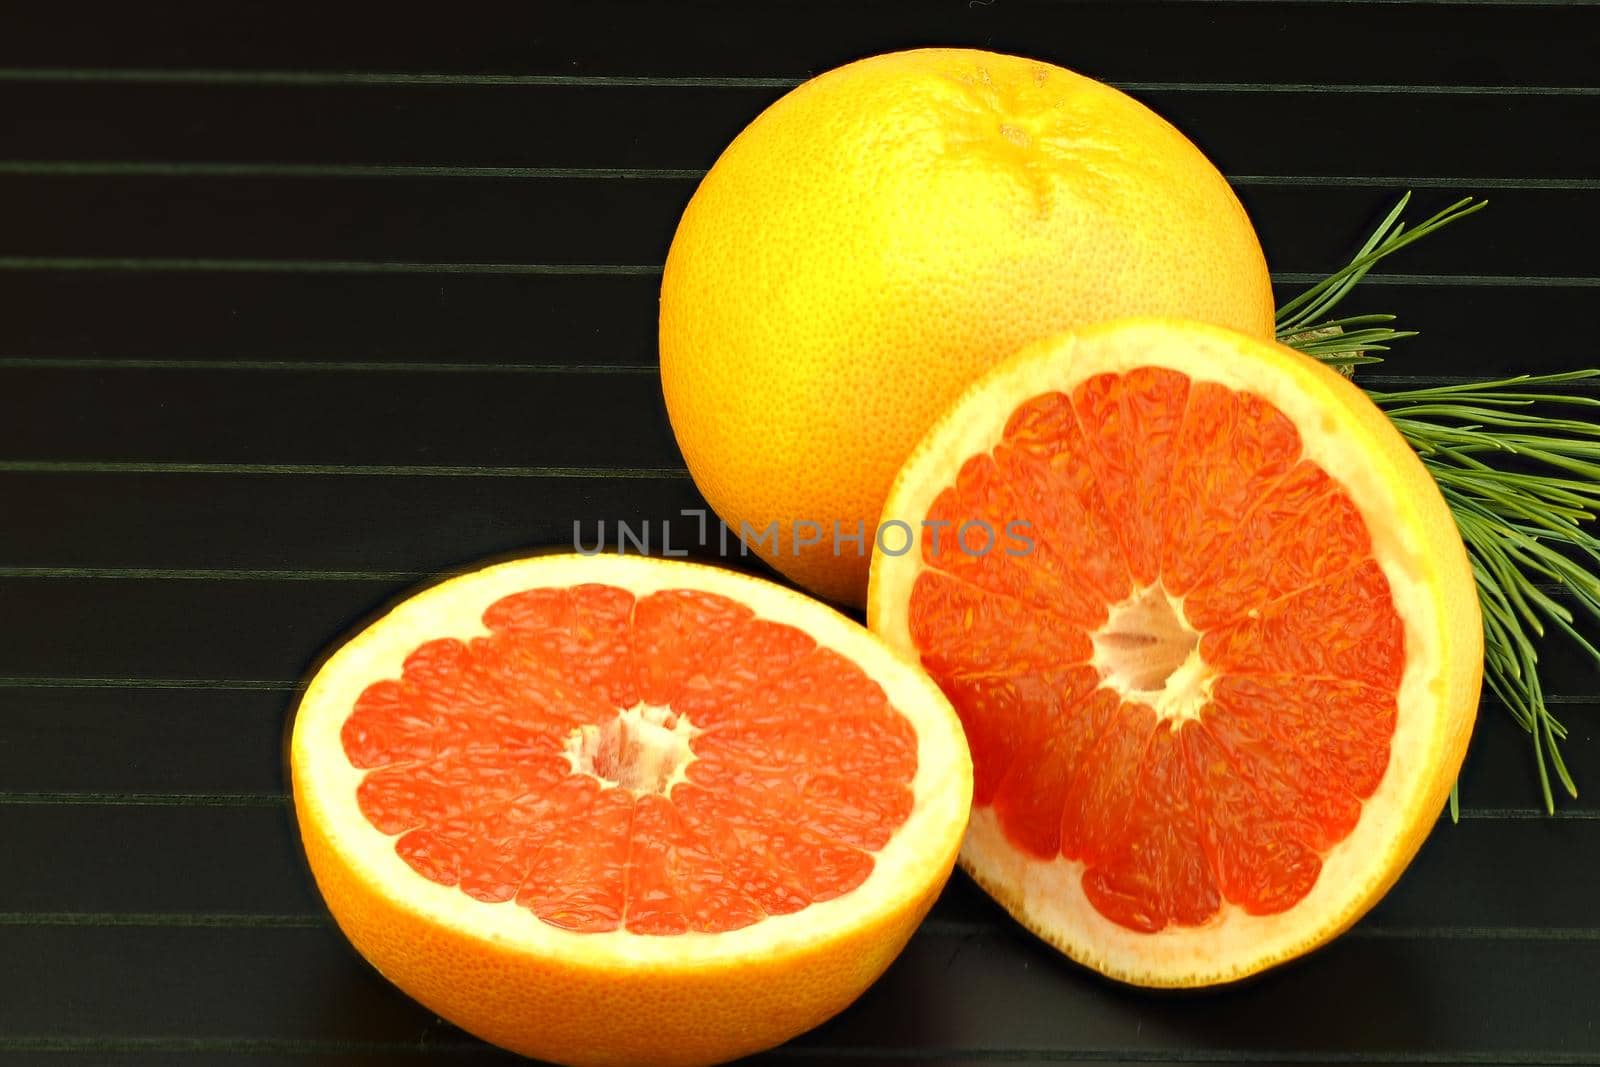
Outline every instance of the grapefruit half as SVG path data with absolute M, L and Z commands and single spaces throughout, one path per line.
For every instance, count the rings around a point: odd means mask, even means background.
M 893 646 L 922 664 L 949 694 L 966 728 L 975 764 L 975 809 L 960 860 L 977 882 L 1037 934 L 1071 957 L 1122 981 L 1153 986 L 1195 986 L 1237 979 L 1310 950 L 1353 924 L 1396 880 L 1439 815 L 1463 756 L 1476 708 L 1482 667 L 1481 621 L 1469 562 L 1439 489 L 1392 425 L 1349 381 L 1295 351 L 1215 327 L 1173 320 L 1121 320 L 1035 344 L 976 383 L 924 438 L 895 481 L 884 517 L 920 529 L 909 552 L 874 555 L 868 621 Z
M 571 1064 L 710 1064 L 773 1045 L 824 1020 L 852 1001 L 895 957 L 950 874 L 969 810 L 971 769 L 959 722 L 938 687 L 858 625 L 795 592 L 733 572 L 675 561 L 566 555 L 509 562 L 450 580 L 403 602 L 331 655 L 309 684 L 293 727 L 292 774 L 298 823 L 314 877 L 342 931 L 380 972 L 431 1010 L 486 1040 L 526 1055 Z

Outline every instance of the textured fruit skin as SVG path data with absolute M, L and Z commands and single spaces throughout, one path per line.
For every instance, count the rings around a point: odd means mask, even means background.
M 855 1000 L 897 956 L 942 889 L 942 880 L 878 923 L 853 930 L 848 936 L 765 959 L 748 959 L 717 969 L 685 968 L 675 974 L 644 968 L 627 973 L 599 967 L 586 971 L 480 941 L 424 919 L 356 876 L 324 834 L 324 822 L 300 815 L 301 835 L 316 883 L 342 932 L 383 976 L 426 1007 L 478 1037 L 527 1057 L 584 1067 L 635 1067 L 639 1064 L 685 1067 L 719 1063 L 774 1046 L 823 1022 Z M 604 1049 L 597 1048 L 596 1035 L 604 1035 Z
M 1349 435 L 1367 473 L 1397 505 L 1391 520 L 1419 547 L 1410 554 L 1434 605 L 1430 639 L 1439 652 L 1427 690 L 1427 730 L 1413 752 L 1391 755 L 1391 777 L 1403 757 L 1405 793 L 1391 815 L 1397 828 L 1363 864 L 1340 907 L 1305 917 L 1282 949 L 1266 952 L 1249 943 L 1222 952 L 1210 944 L 1161 960 L 1101 943 L 1094 934 L 1050 922 L 1026 885 L 1031 861 L 1004 841 L 983 808 L 975 809 L 959 865 L 1025 927 L 1068 957 L 1119 981 L 1156 988 L 1191 988 L 1235 982 L 1313 951 L 1348 930 L 1394 886 L 1438 821 L 1465 756 L 1479 704 L 1484 655 L 1482 615 L 1470 558 L 1439 486 L 1384 412 L 1351 380 L 1292 348 L 1198 322 L 1139 318 L 1097 324 L 1034 342 L 975 382 L 930 428 L 895 479 L 887 507 L 918 517 L 931 500 L 929 487 L 950 483 L 964 458 L 990 445 L 1016 404 L 1055 387 L 1065 375 L 1162 362 L 1162 353 L 1197 353 L 1243 387 L 1274 380 L 1316 403 L 1317 417 L 1299 424 L 1302 435 L 1315 431 L 1314 421 Z M 909 659 L 919 658 L 904 621 L 916 565 L 877 552 L 872 563 L 868 626 Z
M 1189 140 L 1147 108 L 1103 84 L 1046 63 L 975 50 L 927 49 L 872 57 L 828 72 L 781 98 L 739 135 L 705 177 L 682 218 L 666 263 L 661 296 L 660 352 L 663 389 L 674 432 L 698 488 L 733 531 L 779 523 L 780 543 L 760 549 L 777 569 L 827 599 L 864 603 L 872 532 L 897 469 L 931 423 L 974 378 L 1033 339 L 1091 322 L 1134 314 L 1200 319 L 1262 338 L 1272 337 L 1273 303 L 1266 263 L 1250 221 L 1220 173 Z M 820 524 L 823 542 L 796 552 L 788 536 L 796 520 Z M 864 555 L 848 542 L 835 558 L 830 529 L 836 520 L 844 533 L 869 530 Z

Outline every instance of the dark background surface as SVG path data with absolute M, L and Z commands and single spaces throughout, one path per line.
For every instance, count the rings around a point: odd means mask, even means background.
M 280 754 L 296 682 L 327 642 L 411 586 L 482 556 L 569 542 L 573 520 L 669 518 L 698 500 L 672 444 L 654 376 L 655 287 L 672 228 L 699 175 L 738 128 L 800 78 L 867 53 L 920 44 L 967 44 L 1034 54 L 1119 84 L 1169 117 L 1213 156 L 1250 208 L 1285 294 L 1338 264 L 1402 189 L 1416 189 L 1418 216 L 1467 193 L 1488 196 L 1489 211 L 1395 259 L 1353 297 L 1350 310 L 1393 311 L 1424 333 L 1365 380 L 1393 384 L 1600 364 L 1592 322 L 1600 280 L 1600 10 L 1580 3 L 1180 2 L 727 3 L 544 3 L 360 15 L 259 4 L 9 6 L 0 20 L 0 848 L 0 1058 L 8 1064 L 479 1064 L 509 1060 L 435 1019 L 368 970 L 331 926 L 302 868 Z M 1354 932 L 1311 958 L 1233 990 L 1159 997 L 1111 986 L 1043 949 L 959 876 L 903 958 L 853 1010 L 765 1060 L 879 1064 L 1031 1062 L 1600 1063 L 1600 810 L 1589 795 L 1542 817 L 1528 749 L 1502 707 L 1487 701 L 1462 785 L 1463 821 L 1441 824 L 1396 890 Z M 1569 726 L 1580 787 L 1600 781 L 1599 680 L 1568 647 L 1550 648 L 1546 683 Z

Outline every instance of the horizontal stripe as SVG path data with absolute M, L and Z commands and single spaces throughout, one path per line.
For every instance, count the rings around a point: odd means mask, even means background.
M 288 803 L 290 798 L 286 793 L 230 793 L 74 791 L 0 791 L 0 806 L 222 807 L 277 807 Z
M 1369 373 L 1366 368 L 1358 368 L 1355 380 L 1365 385 L 1443 386 L 1448 385 L 1462 385 L 1495 381 L 1514 376 L 1519 372 L 1513 367 L 1498 377 L 1455 375 L 1416 375 L 1377 373 Z M 1573 380 L 1560 383 L 1559 388 L 1561 392 L 1584 391 L 1600 388 L 1600 379 L 1591 378 Z M 1555 387 L 1542 386 L 1553 391 Z
M 918 1062 L 1073 1063 L 1115 1062 L 1217 1064 L 1235 1063 L 1302 1064 L 1536 1065 L 1559 1067 L 1600 1064 L 1600 1056 L 1549 1051 L 1484 1053 L 1460 1052 L 1322 1052 L 1225 1049 L 1141 1049 L 965 1048 L 878 1046 L 848 1047 L 797 1044 L 778 1047 L 754 1058 L 749 1062 L 778 1059 L 914 1060 Z M 426 1056 L 442 1053 L 495 1050 L 471 1038 L 447 1035 L 406 1042 L 257 1038 L 110 1037 L 84 1037 L 0 1035 L 0 1051 L 35 1052 L 130 1053 L 149 1052 L 288 1055 L 379 1054 L 399 1056 Z M 507 1062 L 523 1062 L 506 1053 Z
M 595 180 L 696 180 L 704 176 L 705 170 L 661 168 L 537 167 L 357 164 L 290 164 L 262 163 L 83 161 L 30 161 L 0 160 L 0 175 L 174 177 L 374 178 L 379 177 L 436 178 Z
M 1558 807 L 1554 813 L 1548 813 L 1542 808 L 1471 808 L 1464 805 L 1460 811 L 1461 819 L 1506 821 L 1556 819 L 1584 821 L 1600 819 L 1600 809 L 1588 809 L 1565 807 Z M 1547 696 L 1547 703 L 1557 703 Z
M 1491 190 L 1578 191 L 1600 190 L 1600 179 L 1586 178 L 1535 178 L 1510 176 L 1496 177 L 1397 176 L 1367 175 L 1227 175 L 1227 180 L 1235 186 L 1248 187 L 1300 186 L 1313 187 L 1359 187 L 1363 188 Z
M 1391 927 L 1363 925 L 1353 928 L 1343 936 L 1377 939 L 1410 940 L 1506 940 L 1510 941 L 1589 942 L 1600 941 L 1600 928 L 1533 928 L 1465 926 Z
M 651 375 L 659 373 L 659 364 L 554 364 L 402 361 L 211 359 L 166 359 L 92 357 L 0 356 L 0 370 L 117 370 L 364 373 L 429 373 Z M 1417 375 L 1378 373 L 1362 368 L 1355 377 L 1361 385 L 1412 388 L 1496 381 L 1517 373 L 1513 367 L 1500 375 Z M 1561 392 L 1600 392 L 1600 378 L 1575 380 L 1561 384 Z
M 377 570 L 371 571 L 220 568 L 83 567 L 77 566 L 0 566 L 0 579 L 90 579 L 236 581 L 325 581 L 379 582 L 416 581 L 433 576 L 433 572 L 402 570 Z
M 711 76 L 493 74 L 348 71 L 13 67 L 0 69 L 0 81 L 27 82 L 79 82 L 315 86 L 459 86 L 512 87 L 566 86 L 600 88 L 666 88 L 789 89 L 807 79 L 778 76 Z M 1600 86 L 1541 86 L 1375 83 L 1112 81 L 1107 83 L 1128 92 L 1393 94 L 1448 95 L 1600 95 Z
M 411 72 L 128 68 L 77 68 L 15 67 L 0 69 L 0 82 L 105 82 L 123 84 L 194 84 L 316 86 L 447 86 L 521 87 L 564 86 L 604 88 L 697 88 L 782 89 L 796 87 L 803 79 L 795 77 L 719 76 L 468 74 Z
M 321 928 L 331 925 L 330 919 L 320 913 L 300 914 L 198 913 L 140 913 L 0 912 L 0 926 L 139 927 L 204 928 Z
M 559 364 L 444 362 L 288 360 L 228 359 L 134 359 L 18 356 L 0 358 L 0 369 L 162 370 L 340 372 L 589 374 L 605 375 L 656 374 L 659 368 L 656 364 Z
M 572 167 L 463 166 L 440 165 L 235 162 L 44 161 L 0 160 L 0 175 L 170 177 L 361 178 L 450 178 L 538 180 L 616 180 L 681 181 L 701 179 L 706 172 L 700 169 Z M 1482 190 L 1583 191 L 1600 189 L 1600 179 L 1576 177 L 1570 178 L 1399 176 L 1369 175 L 1248 175 L 1227 175 L 1233 185 L 1252 187 L 1294 186 L 1299 187 L 1428 188 Z
M 1476 6 L 1542 8 L 1565 8 L 1588 7 L 1600 5 L 1600 0 L 1231 0 L 1235 3 L 1280 6 L 1310 6 L 1333 5 L 1368 6 L 1390 5 L 1395 6 L 1412 6 L 1467 7 Z
M 1321 6 L 1325 5 L 1378 6 L 1387 5 L 1396 6 L 1475 7 L 1473 6 L 1536 8 L 1580 8 L 1600 5 L 1600 0 L 1231 0 L 1235 3 L 1280 6 Z
M 563 276 L 574 275 L 613 276 L 660 275 L 662 266 L 645 264 L 556 264 L 457 262 L 406 262 L 182 257 L 60 257 L 0 256 L 0 270 L 196 271 L 238 273 L 427 274 L 431 273 Z
M 0 356 L 0 370 L 182 371 L 229 372 L 436 373 L 622 375 L 654 375 L 659 373 L 659 364 L 554 364 L 402 361 L 211 359 L 151 359 L 143 358 Z M 1517 373 L 1513 367 L 1500 375 L 1418 375 L 1379 373 L 1363 368 L 1356 373 L 1356 381 L 1363 386 L 1421 388 L 1497 381 Z M 1600 392 L 1600 377 L 1561 383 L 1562 394 Z
M 110 677 L 8 676 L 0 678 L 0 690 L 59 689 L 103 689 L 237 691 L 270 691 L 293 692 L 303 687 L 301 682 L 289 680 L 255 679 L 120 678 Z
M 421 465 L 371 465 L 171 462 L 151 461 L 96 461 L 2 460 L 0 464 L 0 473 L 50 474 L 54 473 L 175 474 L 242 474 L 251 475 L 404 477 L 652 480 L 688 478 L 687 470 L 682 468 L 625 468 Z
M 1502 97 L 1507 96 L 1600 96 L 1600 86 L 1588 86 L 1432 85 L 1376 84 L 1258 83 L 1110 82 L 1112 86 L 1131 93 L 1158 93 L 1162 92 L 1238 94 L 1425 95 Z
M 662 266 L 650 264 L 566 264 L 354 261 L 276 259 L 5 256 L 0 257 L 0 270 L 15 271 L 49 270 L 64 271 L 181 271 L 238 273 L 467 274 L 638 276 L 660 275 Z M 1372 273 L 1366 276 L 1367 283 L 1405 286 L 1442 285 L 1485 287 L 1600 287 L 1600 276 L 1552 276 Z M 1287 284 L 1316 284 L 1327 275 L 1309 272 L 1274 272 L 1272 281 Z
M 109 1036 L 85 1037 L 0 1035 L 0 1051 L 47 1053 L 182 1053 L 299 1055 L 376 1054 L 408 1056 L 429 1056 L 441 1051 L 488 1049 L 473 1039 L 453 1036 L 431 1037 L 425 1041 L 381 1042 L 240 1037 L 232 1038 L 126 1037 Z M 507 1053 L 507 1063 L 516 1061 Z
M 1456 286 L 1513 288 L 1522 287 L 1600 287 L 1600 276 L 1551 276 L 1432 274 L 1390 274 L 1370 273 L 1363 278 L 1363 283 L 1399 286 Z M 1288 284 L 1315 284 L 1325 279 L 1325 274 L 1306 272 L 1274 272 L 1271 277 L 1274 282 Z

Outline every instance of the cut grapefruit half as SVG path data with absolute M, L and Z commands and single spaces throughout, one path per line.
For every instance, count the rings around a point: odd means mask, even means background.
M 1482 665 L 1481 622 L 1469 561 L 1436 484 L 1385 416 L 1342 376 L 1289 349 L 1210 326 L 1167 320 L 1121 320 L 1035 344 L 976 383 L 925 437 L 898 476 L 884 516 L 921 532 L 907 552 L 892 556 L 881 545 L 872 562 L 868 622 L 891 645 L 926 668 L 951 698 L 968 734 L 975 768 L 974 810 L 960 862 L 979 884 L 1033 931 L 1069 956 L 1121 981 L 1153 986 L 1193 986 L 1236 980 L 1319 946 L 1352 924 L 1394 883 L 1439 815 L 1464 754 L 1477 703 Z
M 959 721 L 936 685 L 858 625 L 798 593 L 729 571 L 675 561 L 566 555 L 507 562 L 450 580 L 403 602 L 335 652 L 312 678 L 295 718 L 291 760 L 296 812 L 313 875 L 338 925 L 377 970 L 427 1007 L 479 1037 L 526 1055 L 569 1064 L 708 1064 L 768 1047 L 819 1023 L 851 1002 L 899 952 L 952 870 L 970 806 L 971 767 Z

